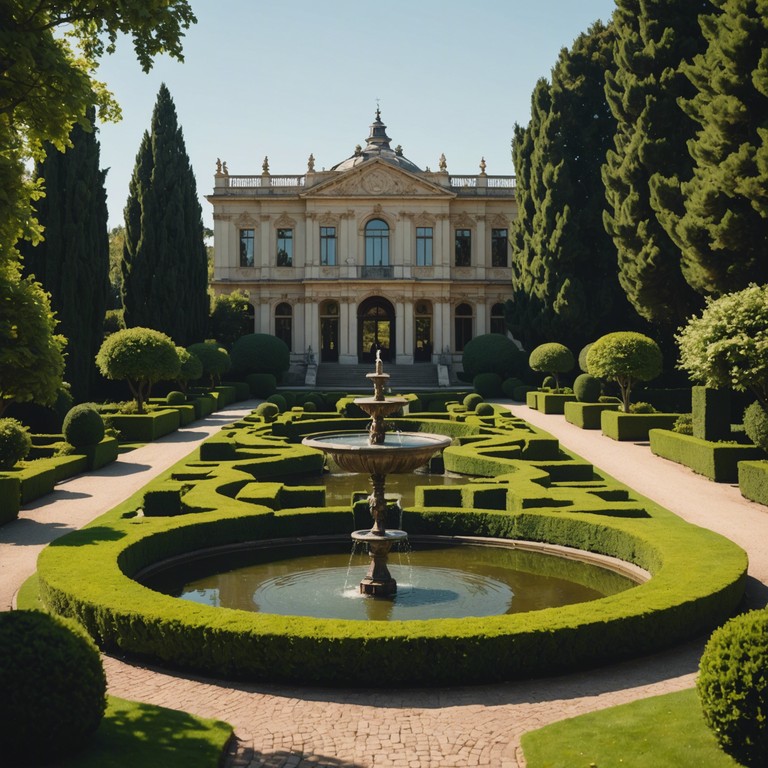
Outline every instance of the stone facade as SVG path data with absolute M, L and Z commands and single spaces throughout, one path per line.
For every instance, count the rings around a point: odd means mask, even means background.
M 231 176 L 225 164 L 218 162 L 214 190 L 207 198 L 213 205 L 215 255 L 214 292 L 245 291 L 254 307 L 254 331 L 277 335 L 287 342 L 296 362 L 313 358 L 318 362 L 369 363 L 378 345 L 385 360 L 401 363 L 459 360 L 464 344 L 475 335 L 504 330 L 502 304 L 510 296 L 511 280 L 508 233 L 517 211 L 514 176 L 486 176 L 484 161 L 477 175 L 453 176 L 441 156 L 438 172 L 422 171 L 391 145 L 378 110 L 365 149 L 356 146 L 355 154 L 329 171 L 316 171 L 312 155 L 303 175 L 272 176 L 265 157 L 261 176 Z

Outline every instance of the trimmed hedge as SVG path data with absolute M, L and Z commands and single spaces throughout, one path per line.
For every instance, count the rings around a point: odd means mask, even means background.
M 536 404 L 536 409 L 544 414 L 557 415 L 563 415 L 565 404 L 576 400 L 575 394 L 566 394 L 541 392 L 534 393 Z
M 692 431 L 694 436 L 700 439 L 713 441 L 728 440 L 731 432 L 730 391 L 700 386 L 695 386 L 692 390 L 692 401 L 691 405 L 692 417 Z
M 137 654 L 207 674 L 238 679 L 285 681 L 303 684 L 385 686 L 481 683 L 564 671 L 657 650 L 713 626 L 730 614 L 742 596 L 748 563 L 742 550 L 720 535 L 692 526 L 596 472 L 589 464 L 562 451 L 553 437 L 516 419 L 494 418 L 491 426 L 436 419 L 398 419 L 395 424 L 406 431 L 448 429 L 458 440 L 443 453 L 447 469 L 470 468 L 487 478 L 460 490 L 455 507 L 417 505 L 407 513 L 405 526 L 414 533 L 491 536 L 564 544 L 613 555 L 637 564 L 653 573 L 650 581 L 629 591 L 584 604 L 504 616 L 386 623 L 287 617 L 215 608 L 171 598 L 144 588 L 130 578 L 151 563 L 197 549 L 281 537 L 347 534 L 354 524 L 350 508 L 285 508 L 280 483 L 273 480 L 275 469 L 293 471 L 298 448 L 277 438 L 281 426 L 317 432 L 342 429 L 349 419 L 307 418 L 289 412 L 270 425 L 256 420 L 225 432 L 234 457 L 218 464 L 191 458 L 180 463 L 147 489 L 177 490 L 182 505 L 196 514 L 173 517 L 134 517 L 138 496 L 82 529 L 60 539 L 44 550 L 38 564 L 42 598 L 51 611 L 77 617 L 104 648 Z M 85 545 L 90 557 L 81 557 Z
M 768 461 L 740 461 L 738 464 L 738 483 L 741 494 L 746 498 L 764 505 L 768 505 Z
M 650 433 L 650 446 L 653 453 L 657 455 L 688 467 L 697 473 L 703 475 L 716 482 L 734 483 L 738 481 L 738 465 L 740 461 L 759 459 L 764 455 L 763 451 L 755 446 L 707 441 L 693 436 L 678 433 L 665 429 L 653 429 Z
M 601 413 L 601 429 L 604 435 L 618 441 L 644 441 L 649 439 L 649 431 L 653 429 L 667 429 L 671 430 L 680 414 L 660 414 L 656 413 L 646 414 L 625 413 L 621 411 L 607 410 Z
M 143 414 L 112 414 L 108 416 L 109 425 L 120 432 L 122 442 L 151 442 L 165 435 L 175 431 L 179 428 L 181 419 L 178 410 L 171 408 L 165 408 Z
M 0 526 L 17 518 L 21 503 L 21 483 L 19 477 L 0 474 Z
M 601 429 L 601 415 L 603 411 L 610 410 L 617 411 L 621 408 L 621 403 L 606 403 L 576 402 L 570 401 L 565 403 L 564 408 L 564 415 L 566 421 L 583 429 Z

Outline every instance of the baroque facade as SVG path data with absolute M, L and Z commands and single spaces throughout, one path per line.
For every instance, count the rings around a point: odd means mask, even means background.
M 327 171 L 316 171 L 312 155 L 304 175 L 272 176 L 265 157 L 261 176 L 230 175 L 225 163 L 217 162 L 214 191 L 207 199 L 213 204 L 215 259 L 213 288 L 216 293 L 244 290 L 254 308 L 254 331 L 278 336 L 288 344 L 295 362 L 312 359 L 322 363 L 369 363 L 379 348 L 383 359 L 398 363 L 459 361 L 464 345 L 476 334 L 504 332 L 503 303 L 509 297 L 511 281 L 508 232 L 517 211 L 514 176 L 487 176 L 483 160 L 478 175 L 449 175 L 445 158 L 440 158 L 438 171 L 422 170 L 391 144 L 378 109 L 365 147 L 357 146 L 353 155 Z

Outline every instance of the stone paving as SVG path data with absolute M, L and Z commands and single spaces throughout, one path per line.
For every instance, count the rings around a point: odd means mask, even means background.
M 558 720 L 637 699 L 693 686 L 704 637 L 659 654 L 572 675 L 495 685 L 448 689 L 376 690 L 325 689 L 229 683 L 129 664 L 112 657 L 104 657 L 111 694 L 226 720 L 234 726 L 236 737 L 226 764 L 230 768 L 442 768 L 473 766 L 522 768 L 526 765 L 519 746 L 521 734 Z M 749 605 L 762 606 L 768 602 L 768 509 L 743 499 L 735 487 L 711 482 L 674 463 L 653 456 L 646 444 L 619 443 L 565 423 L 562 416 L 546 416 L 523 406 L 507 405 L 512 411 L 560 438 L 562 445 L 691 522 L 717 530 L 743 546 L 750 555 Z M 10 597 L 34 568 L 35 555 L 47 542 L 109 508 L 194 447 L 195 442 L 239 415 L 234 409 L 180 431 L 176 437 L 125 455 L 111 473 L 102 471 L 61 485 L 51 497 L 24 509 L 21 520 L 0 529 L 0 599 L 5 610 L 10 606 Z

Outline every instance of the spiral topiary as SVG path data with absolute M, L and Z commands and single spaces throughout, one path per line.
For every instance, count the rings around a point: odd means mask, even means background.
M 106 705 L 106 679 L 99 654 L 95 645 L 74 622 L 37 611 L 18 610 L 0 613 L 0 740 L 3 746 L 3 764 L 31 766 L 62 759 L 83 747 L 100 724 Z
M 166 397 L 166 403 L 169 405 L 182 405 L 186 403 L 186 397 L 184 393 L 180 391 L 176 390 L 168 393 Z
M 484 398 L 495 397 L 501 397 L 503 393 L 502 388 L 502 377 L 495 373 L 484 373 L 476 375 L 472 381 L 474 390 Z
M 597 378 L 587 373 L 581 373 L 574 381 L 573 389 L 578 401 L 588 403 L 597 403 L 601 393 L 601 381 Z
M 28 428 L 15 419 L 6 417 L 0 419 L 0 470 L 12 469 L 15 465 L 29 454 L 32 444 Z
M 765 757 L 768 753 L 768 610 L 762 609 L 736 617 L 714 632 L 708 642 L 700 661 L 697 686 L 705 722 L 714 733 L 722 749 L 743 765 L 753 768 L 765 766 Z
M 279 408 L 275 403 L 269 402 L 265 402 L 258 405 L 255 411 L 257 416 L 262 417 L 267 422 L 271 422 L 276 419 L 280 412 Z
M 768 414 L 759 402 L 754 402 L 745 409 L 743 421 L 745 433 L 754 444 L 768 452 Z
M 470 411 L 474 411 L 477 405 L 483 402 L 484 398 L 480 394 L 476 393 L 470 393 L 464 397 L 462 402 L 465 407 Z
M 83 403 L 73 407 L 66 415 L 62 427 L 63 434 L 66 441 L 76 448 L 86 448 L 96 445 L 103 439 L 105 432 L 105 425 L 101 415 L 92 404 Z

